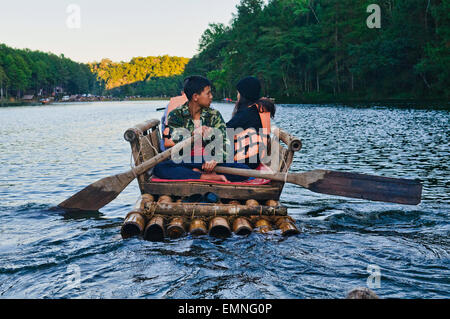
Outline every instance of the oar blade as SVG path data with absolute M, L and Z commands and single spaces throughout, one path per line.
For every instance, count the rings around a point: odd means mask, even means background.
M 422 190 L 422 186 L 420 182 L 416 180 L 390 178 L 384 177 L 345 172 L 325 171 L 312 171 L 315 177 L 320 176 L 320 178 L 316 178 L 313 182 L 305 187 L 314 192 L 325 194 L 376 201 L 404 204 L 407 205 L 417 205 L 421 203 Z
M 58 205 L 58 207 L 68 210 L 91 211 L 97 211 L 111 202 L 128 186 L 135 177 L 132 173 L 129 172 L 120 174 L 104 178 L 88 186 L 68 199 Z

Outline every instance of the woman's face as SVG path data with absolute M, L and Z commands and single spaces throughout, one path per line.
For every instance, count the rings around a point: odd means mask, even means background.
M 240 94 L 238 90 L 237 92 L 237 101 L 241 100 L 240 99 Z

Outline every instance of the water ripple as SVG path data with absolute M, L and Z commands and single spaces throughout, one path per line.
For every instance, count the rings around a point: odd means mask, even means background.
M 322 168 L 403 178 L 419 178 L 424 184 L 423 203 L 416 207 L 363 201 L 316 194 L 292 185 L 286 185 L 281 200 L 295 219 L 302 234 L 284 239 L 277 230 L 266 235 L 252 234 L 247 237 L 233 236 L 227 240 L 188 237 L 158 243 L 146 242 L 137 238 L 121 240 L 120 229 L 123 219 L 138 197 L 139 187 L 135 181 L 113 202 L 97 213 L 65 213 L 52 207 L 94 181 L 130 169 L 130 147 L 121 137 L 126 129 L 144 120 L 162 116 L 154 110 L 165 105 L 164 101 L 54 105 L 36 108 L 29 107 L 0 109 L 0 294 L 3 298 L 343 298 L 347 292 L 357 286 L 366 286 L 369 275 L 368 265 L 377 265 L 381 272 L 381 287 L 375 291 L 385 298 L 450 298 L 450 198 L 450 167 L 450 114 L 444 110 L 405 109 L 380 106 L 373 108 L 346 107 L 341 105 L 278 105 L 275 123 L 303 140 L 304 148 L 294 159 L 291 171 L 298 172 Z M 215 104 L 227 120 L 231 117 L 232 106 L 226 104 Z M 79 269 L 80 283 L 73 286 L 73 269 Z

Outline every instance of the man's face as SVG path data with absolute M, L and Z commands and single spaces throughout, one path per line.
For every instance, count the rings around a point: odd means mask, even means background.
M 210 86 L 206 86 L 208 87 L 205 87 L 201 94 L 194 94 L 194 101 L 198 103 L 202 108 L 206 108 L 210 107 L 211 103 L 212 103 L 213 97 Z

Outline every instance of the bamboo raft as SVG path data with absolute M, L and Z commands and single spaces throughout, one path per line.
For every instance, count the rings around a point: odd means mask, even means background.
M 136 204 L 131 212 L 127 214 L 120 233 L 124 239 L 136 236 L 142 236 L 145 240 L 156 241 L 162 241 L 167 237 L 172 239 L 179 238 L 190 232 L 191 236 L 207 235 L 218 237 L 227 237 L 234 233 L 238 235 L 248 235 L 254 231 L 265 233 L 278 228 L 283 236 L 290 236 L 300 233 L 293 218 L 288 216 L 287 208 L 278 202 L 285 183 L 272 181 L 268 184 L 262 185 L 230 185 L 213 183 L 205 181 L 180 182 L 164 181 L 153 182 L 153 169 L 145 174 L 138 176 L 138 182 L 141 194 Z M 160 143 L 161 137 L 159 120 L 150 120 L 127 130 L 124 135 L 125 140 L 130 143 L 135 166 L 137 166 L 161 153 Z M 280 129 L 275 129 L 269 147 L 269 153 L 271 157 L 270 168 L 275 172 L 285 173 L 289 171 L 295 152 L 301 151 L 302 145 L 301 140 Z M 204 195 L 212 192 L 220 198 L 216 203 L 186 202 L 186 199 L 195 194 Z

